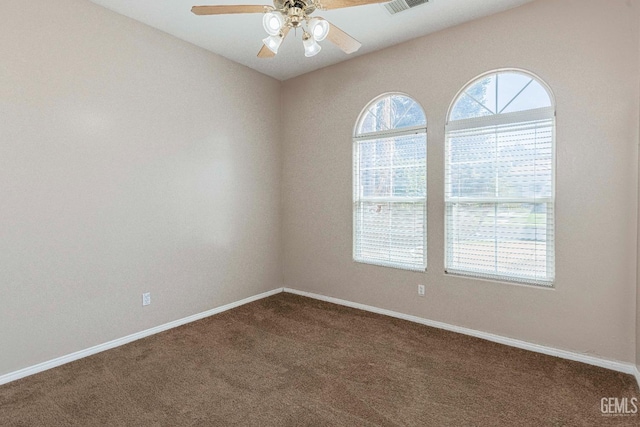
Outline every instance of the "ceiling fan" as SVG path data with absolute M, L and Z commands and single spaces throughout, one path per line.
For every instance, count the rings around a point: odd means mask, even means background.
M 208 6 L 195 6 L 190 10 L 197 15 L 207 15 L 253 13 L 264 13 L 263 20 L 263 27 L 269 35 L 263 41 L 263 46 L 257 56 L 261 58 L 275 57 L 282 42 L 291 29 L 301 28 L 303 32 L 302 38 L 306 57 L 311 57 L 320 52 L 321 47 L 317 42 L 327 39 L 348 54 L 356 52 L 362 44 L 334 25 L 322 18 L 309 16 L 317 9 L 326 10 L 388 2 L 390 0 L 273 0 L 274 6 L 260 5 L 230 5 Z

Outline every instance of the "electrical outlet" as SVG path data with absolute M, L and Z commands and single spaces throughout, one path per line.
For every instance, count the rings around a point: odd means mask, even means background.
M 418 295 L 421 296 L 425 296 L 425 285 L 418 285 Z
M 151 299 L 150 292 L 148 292 L 142 294 L 142 305 L 145 306 L 150 305 L 151 303 Z

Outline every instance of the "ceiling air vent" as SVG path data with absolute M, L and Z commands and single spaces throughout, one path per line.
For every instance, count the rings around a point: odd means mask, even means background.
M 394 0 L 384 5 L 388 12 L 393 15 L 400 12 L 429 2 L 429 0 Z

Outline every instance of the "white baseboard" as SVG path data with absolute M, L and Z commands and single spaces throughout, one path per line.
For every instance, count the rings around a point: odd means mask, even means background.
M 239 306 L 283 292 L 291 293 L 344 306 L 350 307 L 393 317 L 433 327 L 471 336 L 514 347 L 571 360 L 577 361 L 633 375 L 636 379 L 640 389 L 640 372 L 637 366 L 633 364 L 599 358 L 594 356 L 562 350 L 471 329 L 431 320 L 349 301 L 288 288 L 279 288 L 203 312 L 177 320 L 92 347 L 47 361 L 33 366 L 0 376 L 0 385 L 4 384 L 110 349 L 189 323 L 235 308 Z
M 237 307 L 248 303 L 274 295 L 283 291 L 283 288 L 278 288 L 273 290 L 253 296 L 206 311 L 158 326 L 98 345 L 44 362 L 39 364 L 0 376 L 0 385 L 8 383 L 61 365 L 111 349 L 176 327 L 202 319 Z
M 418 317 L 336 298 L 321 295 L 297 290 L 289 288 L 284 288 L 284 292 L 295 294 L 340 305 L 363 310 L 401 319 L 433 327 L 467 335 L 514 347 L 557 357 L 580 362 L 605 368 L 633 375 L 635 375 L 640 388 L 640 374 L 634 364 L 605 359 L 589 355 L 553 348 L 489 333 L 462 327 Z

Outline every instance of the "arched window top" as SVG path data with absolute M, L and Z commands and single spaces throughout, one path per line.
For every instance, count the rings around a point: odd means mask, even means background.
M 398 93 L 385 94 L 375 99 L 367 105 L 361 114 L 356 126 L 355 132 L 355 136 L 366 134 L 382 132 L 387 132 L 407 128 L 422 127 L 426 127 L 426 116 L 421 106 L 414 100 L 406 95 Z
M 546 84 L 530 73 L 520 70 L 505 70 L 503 71 L 495 71 L 484 74 L 471 82 L 459 93 L 450 110 L 448 121 L 452 121 L 482 117 L 493 116 L 554 106 L 551 93 Z

